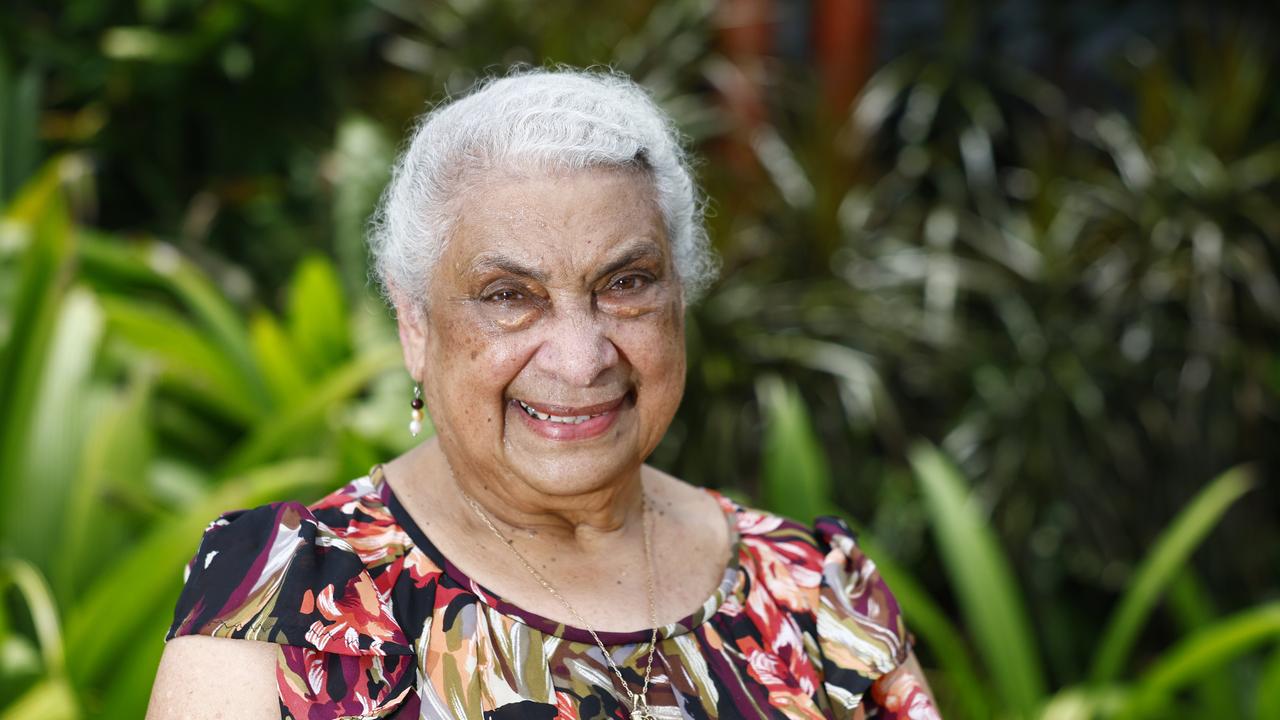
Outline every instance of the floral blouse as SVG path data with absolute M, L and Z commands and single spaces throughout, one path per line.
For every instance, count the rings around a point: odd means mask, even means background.
M 455 567 L 411 520 L 378 467 L 310 506 L 288 501 L 225 514 L 210 524 L 191 563 L 167 638 L 195 634 L 278 643 L 277 679 L 281 717 L 299 720 L 342 718 L 532 718 L 587 719 L 629 717 L 628 698 L 588 631 L 549 620 L 508 603 Z M 708 489 L 729 518 L 735 551 L 718 588 L 692 615 L 658 629 L 648 701 L 656 718 L 875 718 L 881 709 L 874 698 L 894 697 L 875 682 L 906 660 L 909 650 L 897 602 L 843 520 L 821 516 L 812 528 L 741 504 Z M 651 631 L 597 633 L 634 692 L 641 688 Z

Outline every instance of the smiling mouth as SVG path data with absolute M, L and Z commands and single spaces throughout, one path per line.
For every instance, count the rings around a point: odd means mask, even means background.
M 627 393 L 614 400 L 590 406 L 573 407 L 527 402 L 518 398 L 514 399 L 519 408 L 530 417 L 540 421 L 556 423 L 567 425 L 578 425 L 616 410 L 631 394 Z

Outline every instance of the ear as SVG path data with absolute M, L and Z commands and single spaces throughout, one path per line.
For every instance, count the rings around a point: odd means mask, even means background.
M 393 287 L 391 292 L 395 309 L 398 330 L 405 366 L 410 375 L 416 382 L 423 383 L 426 374 L 428 329 L 427 314 L 414 302 Z

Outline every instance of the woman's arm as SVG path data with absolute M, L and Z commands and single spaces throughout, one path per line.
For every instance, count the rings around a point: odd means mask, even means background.
M 272 643 L 193 635 L 177 637 L 167 642 L 152 691 L 146 720 L 236 718 L 247 720 L 279 720 L 280 715 L 276 675 L 279 646 Z
M 912 650 L 904 663 L 891 672 L 877 679 L 872 688 L 873 697 L 883 710 L 885 719 L 922 720 L 940 720 L 940 716 L 923 672 Z

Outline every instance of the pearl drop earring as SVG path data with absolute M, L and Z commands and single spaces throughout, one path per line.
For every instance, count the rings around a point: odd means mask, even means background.
M 414 392 L 415 397 L 411 402 L 412 411 L 409 426 L 410 433 L 415 437 L 421 432 L 424 414 L 422 409 L 424 404 L 421 398 L 420 384 L 415 383 Z

